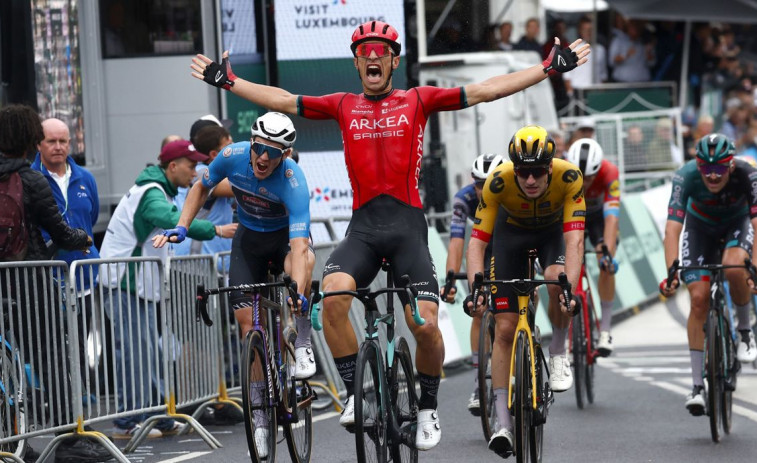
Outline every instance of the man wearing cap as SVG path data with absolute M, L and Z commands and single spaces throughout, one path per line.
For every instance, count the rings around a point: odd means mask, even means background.
M 233 223 L 233 193 L 228 185 L 220 185 L 211 191 L 211 195 L 205 202 L 195 218 L 206 219 L 221 227 L 221 234 L 211 240 L 197 240 L 189 239 L 173 245 L 174 253 L 178 255 L 203 254 L 213 254 L 231 250 L 231 239 L 233 235 L 226 232 L 227 225 Z M 190 140 L 197 151 L 208 156 L 207 161 L 197 163 L 195 170 L 197 174 L 196 179 L 200 179 L 221 150 L 232 143 L 231 133 L 219 122 L 204 119 L 200 119 L 194 123 L 190 132 Z M 189 188 L 179 187 L 174 202 L 179 210 L 182 210 Z M 218 262 L 218 271 L 228 270 L 229 260 L 224 258 Z
M 147 365 L 153 365 L 158 349 L 156 305 L 160 302 L 160 283 L 156 266 L 149 264 L 140 265 L 102 264 L 98 280 L 105 289 L 106 313 L 113 324 L 116 375 L 114 379 L 119 413 L 157 405 L 164 391 L 160 390 L 160 372 L 153 369 L 147 372 Z M 151 246 L 151 237 L 176 226 L 181 213 L 172 201 L 179 187 L 188 187 L 196 176 L 195 167 L 197 162 L 207 160 L 207 156 L 197 152 L 189 141 L 178 140 L 165 144 L 159 156 L 159 165 L 146 167 L 138 176 L 135 184 L 121 200 L 111 218 L 100 251 L 101 257 L 105 259 L 145 256 L 158 256 L 164 263 L 168 256 L 168 249 L 156 249 Z M 145 416 L 137 414 L 114 419 L 115 430 L 111 436 L 115 439 L 131 439 Z M 194 220 L 188 228 L 188 236 L 196 239 L 209 240 L 221 233 L 220 227 L 207 220 Z M 176 434 L 183 426 L 171 419 L 161 420 L 147 437 L 157 437 Z M 228 232 L 232 235 L 236 225 L 231 225 Z

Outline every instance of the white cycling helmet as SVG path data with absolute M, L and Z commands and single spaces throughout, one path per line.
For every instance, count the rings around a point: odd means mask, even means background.
M 292 147 L 296 139 L 296 131 L 290 118 L 283 113 L 275 112 L 268 112 L 255 120 L 251 127 L 251 133 L 253 137 L 258 137 L 281 144 L 285 149 Z
M 603 158 L 603 149 L 596 140 L 588 138 L 583 138 L 574 142 L 570 147 L 567 154 L 566 160 L 579 167 L 585 177 L 595 175 L 600 169 Z
M 504 158 L 500 155 L 491 153 L 483 154 L 477 157 L 472 165 L 471 174 L 474 180 L 479 181 L 485 181 L 489 174 L 496 168 L 504 162 Z

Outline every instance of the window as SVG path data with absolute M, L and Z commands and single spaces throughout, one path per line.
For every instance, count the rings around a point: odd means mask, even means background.
M 115 58 L 160 55 L 194 54 L 202 51 L 201 0 L 99 0 L 102 48 L 104 58 Z

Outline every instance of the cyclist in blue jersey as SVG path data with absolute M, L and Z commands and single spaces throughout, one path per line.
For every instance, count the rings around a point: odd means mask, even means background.
M 473 182 L 467 185 L 455 194 L 452 206 L 453 213 L 450 226 L 450 239 L 445 269 L 460 272 L 462 262 L 466 230 L 468 219 L 475 219 L 475 212 L 481 198 L 483 186 L 488 175 L 504 162 L 504 158 L 500 155 L 489 153 L 478 156 L 472 165 L 471 172 Z M 483 311 L 473 312 L 473 318 L 470 333 L 471 359 L 475 370 L 478 365 L 479 334 Z M 475 416 L 480 416 L 480 406 L 478 392 L 478 372 L 474 370 L 474 388 L 467 405 L 469 411 Z M 454 302 L 456 289 L 453 285 L 448 294 L 444 294 L 444 287 L 440 289 L 440 294 L 443 299 L 450 303 Z M 491 245 L 486 249 L 485 262 L 488 262 L 491 255 Z
M 182 242 L 186 236 L 186 227 L 196 215 L 206 200 L 211 190 L 227 179 L 237 201 L 240 226 L 232 241 L 229 284 L 234 285 L 265 282 L 269 262 L 283 269 L 297 282 L 299 297 L 298 306 L 302 312 L 308 311 L 304 294 L 308 294 L 315 257 L 309 246 L 309 191 L 303 171 L 289 156 L 297 134 L 290 119 L 285 114 L 270 112 L 258 118 L 252 126 L 252 140 L 235 143 L 224 148 L 211 164 L 200 182 L 196 182 L 188 194 L 177 227 L 166 231 L 154 240 L 154 246 L 161 246 L 168 242 Z M 308 317 L 297 317 L 296 376 L 303 379 L 315 374 L 315 364 L 310 342 L 310 326 Z M 251 299 L 240 292 L 230 294 L 230 301 L 243 336 L 252 328 Z
M 298 293 L 297 307 L 303 316 L 309 308 L 304 294 L 309 294 L 315 255 L 309 244 L 309 191 L 303 171 L 289 156 L 296 138 L 296 131 L 289 117 L 279 112 L 269 112 L 258 118 L 251 127 L 252 139 L 248 142 L 238 142 L 224 148 L 208 167 L 200 182 L 196 182 L 187 196 L 177 228 L 165 231 L 154 239 L 154 245 L 159 248 L 169 241 L 180 242 L 185 239 L 188 226 L 207 199 L 212 189 L 228 180 L 238 204 L 238 215 L 240 224 L 232 242 L 229 276 L 229 285 L 235 285 L 265 282 L 269 263 L 284 269 L 297 283 Z M 315 374 L 315 362 L 310 340 L 311 327 L 309 317 L 297 316 L 295 320 L 298 334 L 295 344 L 296 378 L 305 379 Z M 230 293 L 229 301 L 240 328 L 242 339 L 252 328 L 252 303 L 249 296 L 238 291 Z M 266 442 L 268 438 L 267 414 L 256 410 L 254 416 L 256 424 L 255 436 L 256 442 Z M 252 385 L 252 394 L 261 397 L 266 384 Z M 258 444 L 258 449 L 266 449 L 266 444 Z
M 745 258 L 755 255 L 754 230 L 757 225 L 757 170 L 745 161 L 734 158 L 735 147 L 725 135 L 713 133 L 703 137 L 696 145 L 696 158 L 679 169 L 674 176 L 665 232 L 664 245 L 666 263 L 669 268 L 678 256 L 681 234 L 681 266 L 712 264 L 743 265 Z M 706 412 L 706 395 L 702 373 L 704 350 L 704 326 L 709 308 L 710 272 L 701 270 L 682 271 L 681 276 L 690 293 L 691 307 L 687 325 L 693 385 L 692 392 L 686 397 L 685 406 L 693 416 L 700 416 Z M 735 268 L 724 271 L 729 284 L 730 294 L 737 311 L 739 338 L 737 357 L 740 362 L 753 362 L 757 357 L 754 335 L 749 324 L 751 299 L 746 270 Z M 667 297 L 672 296 L 680 283 L 677 275 L 668 287 L 667 278 L 660 283 L 660 292 Z M 723 239 L 725 244 L 720 263 L 717 259 L 721 255 L 717 243 Z

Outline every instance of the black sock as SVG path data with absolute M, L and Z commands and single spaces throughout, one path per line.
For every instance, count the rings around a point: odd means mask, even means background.
M 354 376 L 356 365 L 357 354 L 353 354 L 348 356 L 338 358 L 334 358 L 336 367 L 345 385 L 347 393 L 347 397 L 354 395 Z
M 419 401 L 419 409 L 437 409 L 437 397 L 441 376 L 431 376 L 418 372 L 418 378 L 420 383 L 421 395 Z

